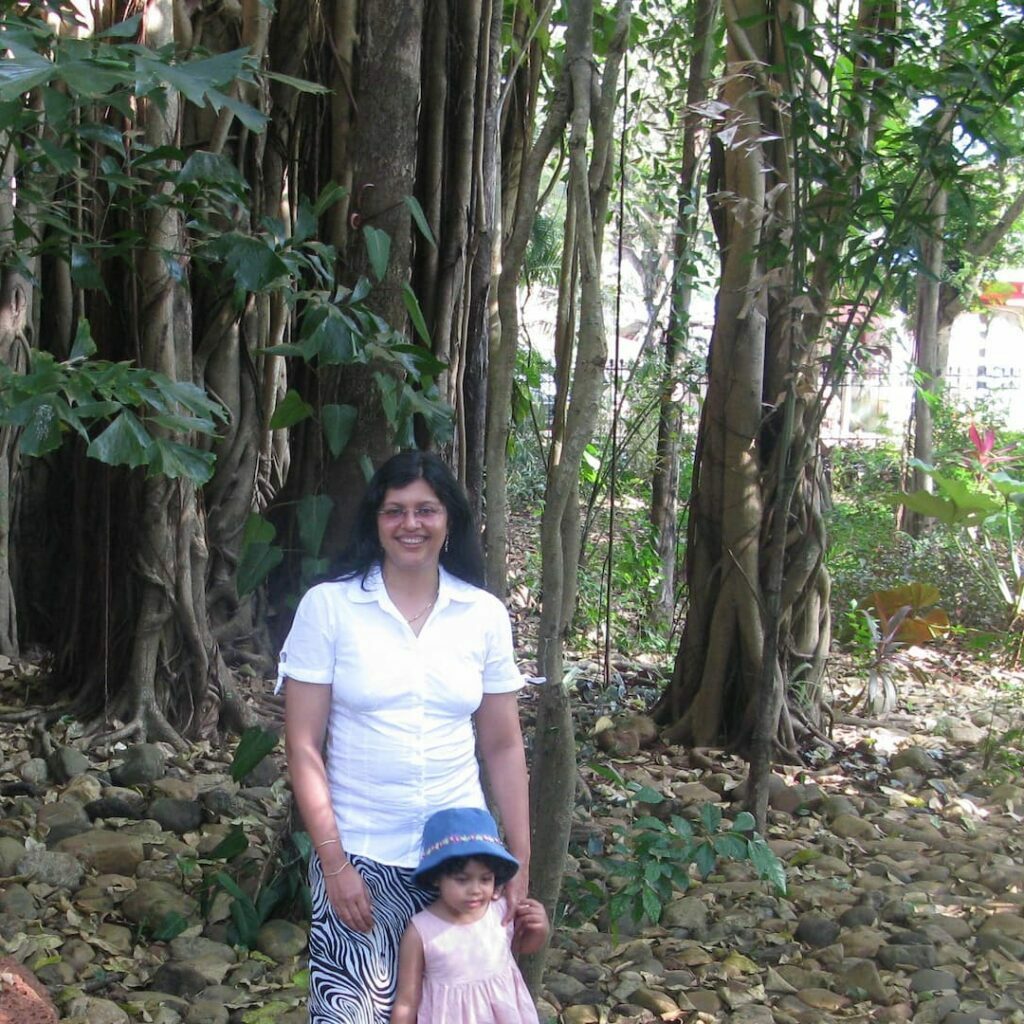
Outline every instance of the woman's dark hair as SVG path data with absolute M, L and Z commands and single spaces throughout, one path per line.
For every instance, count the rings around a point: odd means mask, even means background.
M 402 488 L 420 479 L 426 482 L 446 509 L 448 537 L 440 556 L 440 563 L 448 572 L 471 584 L 482 587 L 484 580 L 483 558 L 478 535 L 465 492 L 446 464 L 434 452 L 408 451 L 393 456 L 377 469 L 370 481 L 360 503 L 351 536 L 337 563 L 337 578 L 344 580 L 366 576 L 382 560 L 383 552 L 378 533 L 378 512 L 388 490 Z
M 469 861 L 474 860 L 483 864 L 493 872 L 496 887 L 507 883 L 517 872 L 517 867 L 508 861 L 486 854 L 475 855 L 447 858 L 431 871 L 420 876 L 419 884 L 426 888 L 437 888 L 441 878 L 452 876 L 461 872 Z

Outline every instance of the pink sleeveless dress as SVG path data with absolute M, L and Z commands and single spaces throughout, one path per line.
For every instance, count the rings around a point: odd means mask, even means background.
M 411 918 L 423 943 L 425 963 L 421 1002 L 417 1020 L 418 1024 L 539 1024 L 536 1008 L 511 952 L 512 925 L 501 925 L 507 904 L 503 898 L 491 903 L 481 919 L 471 924 L 451 924 L 427 909 Z

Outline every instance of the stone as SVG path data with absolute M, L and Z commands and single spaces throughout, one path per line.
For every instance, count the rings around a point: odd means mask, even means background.
M 960 999 L 954 994 L 946 994 L 936 998 L 921 1002 L 918 1009 L 913 1018 L 914 1024 L 942 1024 L 948 1017 L 950 1013 L 960 1009 Z
M 927 993 L 945 991 L 958 991 L 959 985 L 954 975 L 945 970 L 923 969 L 915 972 L 910 979 L 910 987 L 912 992 L 919 993 Z
M 978 930 L 978 935 L 996 934 L 1024 941 L 1024 917 L 1014 914 L 1001 912 L 990 915 L 982 924 Z
M 39 912 L 34 898 L 25 886 L 19 883 L 13 883 L 0 888 L 0 912 L 8 914 L 17 919 L 33 920 L 39 917 Z
M 685 896 L 669 903 L 664 909 L 660 923 L 663 927 L 681 929 L 700 935 L 706 930 L 708 922 L 708 908 L 700 898 L 691 896 Z
M 94 948 L 87 942 L 78 938 L 68 938 L 60 948 L 61 960 L 77 972 L 94 962 L 96 955 Z
M 810 912 L 801 916 L 794 936 L 796 940 L 814 948 L 821 948 L 832 944 L 840 934 L 840 927 L 838 923 L 820 913 Z
M 890 760 L 890 770 L 895 771 L 902 768 L 909 768 L 925 777 L 939 774 L 941 769 L 937 761 L 922 747 L 911 745 L 897 752 Z
M 573 1004 L 574 1000 L 585 988 L 584 984 L 578 980 L 558 971 L 547 971 L 544 976 L 543 983 L 544 991 L 552 997 L 558 1003 L 564 1006 Z
M 25 846 L 21 841 L 9 836 L 0 836 L 0 877 L 8 877 L 17 873 L 17 865 L 25 853 Z
M 51 885 L 57 888 L 70 890 L 78 887 L 84 874 L 84 870 L 76 857 L 68 853 L 51 851 L 35 848 L 25 852 L 17 867 L 18 873 L 29 877 L 35 881 Z
M 60 799 L 52 803 L 45 804 L 39 808 L 36 814 L 36 826 L 45 835 L 62 825 L 68 824 L 78 826 L 80 831 L 86 830 L 91 827 L 91 823 L 81 804 L 73 799 Z
M 65 1013 L 67 1017 L 80 1018 L 92 1024 L 131 1024 L 128 1014 L 115 1003 L 107 999 L 86 995 L 78 995 L 71 999 L 65 1006 Z
M 226 1006 L 213 1000 L 200 998 L 191 1003 L 184 1019 L 187 1024 L 228 1024 L 229 1018 L 229 1012 Z
M 44 786 L 50 779 L 49 769 L 46 760 L 40 757 L 35 757 L 27 760 L 19 767 L 18 773 L 20 778 L 29 785 Z
M 154 795 L 174 799 L 195 802 L 198 797 L 198 787 L 193 779 L 184 779 L 173 776 L 166 776 L 154 781 L 151 788 Z
M 887 944 L 879 948 L 876 958 L 881 966 L 890 970 L 895 970 L 899 968 L 930 968 L 936 965 L 936 955 L 934 947 L 930 945 L 911 945 Z
M 265 922 L 261 927 L 257 937 L 257 947 L 259 951 L 279 962 L 283 962 L 302 953 L 307 943 L 307 934 L 306 929 L 292 922 L 276 919 Z
M 717 803 L 721 800 L 721 796 L 701 783 L 700 782 L 675 784 L 672 788 L 675 797 L 682 803 L 687 805 L 692 804 Z
M 715 992 L 707 989 L 697 989 L 686 994 L 697 1012 L 715 1016 L 722 1011 L 722 1001 Z
M 126 898 L 121 905 L 121 911 L 127 919 L 137 924 L 147 923 L 153 925 L 159 924 L 168 913 L 177 913 L 188 919 L 198 912 L 198 902 L 183 892 L 177 887 L 164 882 L 153 880 L 140 880 L 135 891 Z
M 12 1024 L 57 1024 L 59 1017 L 57 1011 L 46 990 L 29 969 L 12 958 L 0 958 L 0 1020 Z
M 858 807 L 848 797 L 841 795 L 830 795 L 824 799 L 821 805 L 821 809 L 826 820 L 833 821 L 838 817 L 843 816 L 859 817 L 860 812 Z
M 673 1014 L 677 1015 L 681 1012 L 679 1005 L 665 993 L 642 986 L 633 991 L 630 997 L 630 1001 L 639 1006 L 649 1010 L 659 1016 L 666 1014 Z
M 151 802 L 147 812 L 148 816 L 158 822 L 162 829 L 179 835 L 198 829 L 202 822 L 202 806 L 194 800 L 187 800 L 168 797 L 159 797 Z
M 218 960 L 229 965 L 237 963 L 237 956 L 234 949 L 226 944 L 200 936 L 187 936 L 182 935 L 173 939 L 170 944 L 170 951 L 171 959 L 181 961 L 199 958 Z
M 132 876 L 145 857 L 141 838 L 125 833 L 92 828 L 88 831 L 62 839 L 57 845 L 58 851 L 73 855 L 87 868 L 98 872 Z
M 61 782 L 66 782 L 91 770 L 92 764 L 89 758 L 80 751 L 74 748 L 66 746 L 58 746 L 48 760 L 48 765 L 55 778 Z
M 730 1024 L 773 1024 L 774 1018 L 771 1007 L 758 1004 L 749 1004 L 738 1008 L 730 1016 Z
M 829 1012 L 835 1012 L 849 1005 L 851 1000 L 847 997 L 823 988 L 810 988 L 797 991 L 797 997 L 800 1001 L 813 1008 Z
M 874 925 L 878 919 L 877 909 L 873 905 L 866 903 L 862 903 L 848 909 L 839 916 L 839 923 L 845 928 L 851 928 Z
M 196 995 L 208 987 L 209 981 L 204 973 L 188 962 L 168 961 L 160 966 L 150 980 L 151 987 L 185 998 Z
M 119 818 L 137 820 L 143 816 L 143 810 L 138 806 L 118 797 L 104 796 L 87 804 L 83 807 L 89 818 L 94 821 L 98 819 Z
M 877 839 L 878 831 L 872 822 L 848 813 L 843 813 L 832 818 L 829 827 L 833 834 L 841 838 L 868 840 Z
M 75 800 L 84 807 L 89 803 L 101 797 L 102 785 L 95 776 L 88 774 L 79 774 L 71 779 L 63 791 L 62 798 L 66 799 L 70 798 Z
M 561 1018 L 564 1024 L 600 1024 L 602 1017 L 596 1006 L 586 1005 L 571 1005 L 564 1008 Z
M 144 743 L 132 746 L 125 751 L 123 762 L 111 771 L 111 778 L 116 785 L 128 787 L 151 784 L 164 776 L 166 769 L 166 758 L 162 749 L 156 744 Z
M 127 955 L 133 950 L 133 938 L 131 930 L 127 927 L 110 922 L 104 922 L 98 926 L 92 938 L 92 942 L 105 951 L 117 955 Z
M 840 973 L 840 989 L 856 1000 L 856 991 L 862 991 L 876 1004 L 887 1005 L 890 1000 L 890 995 L 883 982 L 876 965 L 872 961 L 864 959 L 853 963 Z

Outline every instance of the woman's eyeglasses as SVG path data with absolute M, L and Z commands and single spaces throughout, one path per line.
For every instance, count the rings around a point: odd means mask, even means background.
M 433 505 L 420 505 L 413 507 L 406 507 L 395 505 L 389 505 L 378 510 L 377 515 L 387 522 L 396 524 L 403 521 L 409 513 L 415 521 L 420 522 L 431 522 L 444 512 L 443 506 Z

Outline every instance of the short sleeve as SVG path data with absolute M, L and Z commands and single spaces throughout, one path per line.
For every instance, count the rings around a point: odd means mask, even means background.
M 488 609 L 491 621 L 487 632 L 488 638 L 488 645 L 483 675 L 483 692 L 492 694 L 511 692 L 521 689 L 525 682 L 515 663 L 511 623 L 506 608 L 495 598 L 491 597 Z
M 314 587 L 303 596 L 296 610 L 291 629 L 280 652 L 278 668 L 278 678 L 275 693 L 281 691 L 285 677 L 290 677 L 298 681 L 319 684 L 329 684 L 333 682 L 335 654 L 335 643 L 329 614 L 328 597 L 322 587 Z

